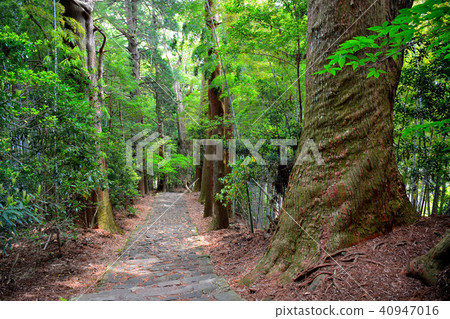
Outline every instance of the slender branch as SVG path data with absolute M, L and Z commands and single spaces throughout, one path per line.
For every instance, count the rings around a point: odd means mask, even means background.
M 44 36 L 47 40 L 49 43 L 50 41 L 50 40 L 47 34 L 41 24 L 36 20 L 32 14 L 28 13 L 28 14 L 30 18 L 38 27 L 42 32 Z
M 107 40 L 107 38 L 105 34 L 101 28 L 97 26 L 94 26 L 94 32 L 97 31 L 103 36 L 103 41 L 101 46 L 99 50 L 99 53 L 103 53 L 104 52 L 104 48 Z
M 297 66 L 293 63 L 280 57 L 275 56 L 270 54 L 268 54 L 264 52 L 261 53 L 257 52 L 242 52 L 245 53 L 252 55 L 262 56 L 267 57 L 267 56 L 275 59 L 279 61 L 280 62 L 284 63 L 293 67 Z

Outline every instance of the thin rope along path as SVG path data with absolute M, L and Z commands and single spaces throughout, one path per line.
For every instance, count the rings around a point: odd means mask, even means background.
M 77 300 L 105 301 L 138 300 L 158 301 L 163 300 L 242 300 L 235 292 L 231 290 L 225 279 L 217 276 L 214 272 L 210 260 L 201 247 L 197 231 L 189 217 L 184 198 L 180 198 L 181 193 L 161 193 L 154 199 L 152 211 L 144 224 L 139 226 L 129 240 L 133 245 L 129 247 L 121 259 L 106 273 L 97 289 L 96 293 L 82 295 Z M 153 225 L 144 235 L 140 237 L 141 230 L 148 227 Z

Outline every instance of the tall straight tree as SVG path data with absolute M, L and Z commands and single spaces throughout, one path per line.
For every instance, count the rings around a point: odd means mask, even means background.
M 128 47 L 127 48 L 129 52 L 131 57 L 132 67 L 132 76 L 136 79 L 138 86 L 141 79 L 141 73 L 140 69 L 141 59 L 138 47 L 137 33 L 138 27 L 138 0 L 127 0 L 125 4 L 126 15 L 127 31 L 120 29 L 120 30 L 127 39 L 128 43 Z M 148 187 L 148 180 L 147 176 L 145 159 L 144 158 L 142 174 L 139 183 L 138 188 L 141 194 L 142 195 L 147 194 L 149 190 Z M 135 91 L 131 93 L 132 97 L 141 95 L 141 91 L 139 86 Z M 138 121 L 143 124 L 143 117 L 141 116 Z
M 127 39 L 128 44 L 127 49 L 130 54 L 130 59 L 132 67 L 132 75 L 138 85 L 140 84 L 141 78 L 141 57 L 138 46 L 138 6 L 139 0 L 126 0 L 124 4 L 125 14 L 124 20 L 126 21 L 126 25 L 124 27 L 121 20 L 116 20 L 110 19 L 115 28 Z M 148 179 L 146 169 L 146 161 L 144 158 L 142 167 L 141 178 L 138 185 L 138 189 L 142 196 L 149 192 L 148 185 Z M 141 90 L 139 86 L 130 93 L 130 96 L 133 98 L 141 96 Z M 136 122 L 143 124 L 143 116 L 141 115 L 136 118 Z
M 308 0 L 306 98 L 303 131 L 299 145 L 300 151 L 306 140 L 310 139 L 315 142 L 324 161 L 306 161 L 293 168 L 279 222 L 279 228 L 265 254 L 253 272 L 246 278 L 248 282 L 255 280 L 259 275 L 274 271 L 283 272 L 282 280 L 289 280 L 297 272 L 318 261 L 329 253 L 371 237 L 391 231 L 393 227 L 414 221 L 418 216 L 408 199 L 395 161 L 393 145 L 393 105 L 402 65 L 402 59 L 394 60 L 390 58 L 379 62 L 375 68 L 386 71 L 378 79 L 374 77 L 366 78 L 370 65 L 359 68 L 355 71 L 348 67 L 334 76 L 329 73 L 315 75 L 328 61 L 327 56 L 334 52 L 339 44 L 355 36 L 369 35 L 367 28 L 393 20 L 400 9 L 412 6 L 412 0 L 379 0 L 341 1 L 337 8 L 334 1 L 322 0 Z M 299 155 L 304 155 L 299 151 L 297 161 L 299 164 Z
M 210 40 L 211 46 L 208 52 L 208 58 L 216 60 L 216 65 L 214 69 L 210 74 L 208 80 L 208 106 L 209 120 L 220 123 L 208 133 L 208 138 L 214 137 L 217 138 L 225 138 L 226 132 L 224 122 L 227 115 L 230 111 L 222 97 L 221 99 L 222 89 L 214 82 L 221 74 L 221 70 L 218 53 L 214 46 L 216 42 L 217 38 L 216 28 L 218 24 L 217 17 L 213 12 L 214 4 L 212 0 L 205 0 L 206 24 L 210 32 Z M 206 194 L 205 203 L 204 217 L 213 216 L 210 229 L 223 229 L 229 226 L 228 210 L 220 201 L 215 198 L 215 194 L 220 193 L 223 183 L 219 180 L 224 177 L 226 173 L 226 155 L 222 159 L 208 163 L 205 160 L 207 166 L 206 175 L 208 189 Z M 212 146 L 207 146 L 206 154 L 213 154 Z
M 85 32 L 78 32 L 79 40 L 78 44 L 82 52 L 85 52 L 85 62 L 88 72 L 90 85 L 88 98 L 92 105 L 96 110 L 96 122 L 95 126 L 98 132 L 102 133 L 101 112 L 100 104 L 98 100 L 98 92 L 97 90 L 98 80 L 96 72 L 97 68 L 95 38 L 95 29 L 93 19 L 93 12 L 95 4 L 95 0 L 60 0 L 65 9 L 64 15 L 77 21 L 83 28 Z M 98 227 L 105 230 L 115 233 L 120 232 L 120 229 L 116 223 L 113 216 L 108 189 L 102 189 L 98 188 L 94 197 L 97 203 L 97 211 L 96 215 Z M 102 169 L 106 171 L 106 163 L 104 158 L 99 155 L 99 163 Z M 102 151 L 99 148 L 99 153 Z

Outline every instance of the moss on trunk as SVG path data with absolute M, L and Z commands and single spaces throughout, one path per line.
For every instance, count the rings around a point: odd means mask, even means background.
M 91 0 L 82 2 L 71 0 L 61 0 L 61 4 L 63 5 L 65 10 L 64 15 L 74 19 L 79 23 L 84 30 L 84 32 L 75 31 L 80 37 L 77 44 L 82 52 L 85 52 L 85 66 L 88 72 L 90 81 L 89 90 L 87 97 L 96 112 L 95 127 L 98 132 L 102 133 L 102 126 L 101 122 L 102 110 L 98 97 L 98 78 L 96 73 L 97 65 L 96 56 L 95 31 L 93 19 L 93 13 L 95 1 Z M 98 227 L 114 233 L 120 232 L 120 229 L 115 222 L 111 206 L 109 194 L 109 190 L 97 190 L 96 196 L 92 196 L 97 199 L 97 223 Z M 98 152 L 99 156 L 98 161 L 101 168 L 106 172 L 106 164 L 105 159 L 100 156 L 101 150 L 101 143 L 99 143 Z M 70 23 L 66 27 L 71 28 Z
M 109 190 L 98 190 L 97 193 L 98 208 L 97 217 L 97 223 L 99 228 L 115 234 L 119 233 L 119 234 L 123 233 L 119 226 L 115 222 L 113 213 L 109 198 Z
M 378 62 L 376 68 L 387 72 L 379 78 L 366 78 L 369 64 L 354 71 L 349 66 L 334 76 L 330 74 L 312 75 L 328 63 L 327 56 L 335 50 L 340 43 L 355 36 L 368 35 L 367 28 L 393 19 L 401 8 L 410 5 L 412 1 L 379 1 L 374 4 L 369 0 L 341 2 L 337 8 L 334 2 L 325 0 L 308 0 L 306 97 L 303 133 L 298 147 L 299 153 L 306 140 L 313 140 L 326 164 L 322 165 L 316 161 L 306 162 L 293 168 L 280 217 L 279 228 L 265 254 L 253 272 L 245 278 L 245 283 L 251 283 L 261 275 L 270 272 L 283 272 L 282 280 L 288 281 L 306 266 L 316 262 L 327 253 L 352 245 L 369 238 L 391 231 L 393 227 L 414 221 L 418 216 L 408 199 L 395 160 L 393 149 L 393 103 L 402 65 L 401 58 L 396 61 L 390 59 Z M 361 13 L 370 7 L 369 11 L 360 18 Z
M 425 283 L 432 286 L 436 284 L 437 277 L 444 269 L 450 265 L 450 230 L 447 230 L 446 234 L 441 241 L 424 255 L 418 257 L 413 260 L 408 264 L 407 269 L 407 273 L 409 276 L 417 278 L 421 280 Z

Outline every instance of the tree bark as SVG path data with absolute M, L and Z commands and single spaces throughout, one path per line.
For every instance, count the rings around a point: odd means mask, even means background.
M 103 38 L 103 40 L 98 52 L 98 65 L 97 69 L 98 83 L 98 87 L 99 103 L 100 107 L 104 107 L 104 86 L 103 82 L 104 68 L 104 53 L 105 53 L 104 49 L 106 44 L 107 38 L 104 32 L 99 27 L 95 26 L 95 31 L 99 32 Z M 111 131 L 111 119 L 109 122 L 109 131 Z
M 229 226 L 229 217 L 231 214 L 230 206 L 226 206 L 220 201 L 214 198 L 214 207 L 210 229 L 214 230 L 228 228 Z M 228 153 L 225 149 L 223 153 L 223 158 L 217 161 L 217 167 L 214 178 L 214 195 L 219 194 L 224 186 L 224 183 L 221 181 L 230 170 L 227 166 L 228 162 Z M 218 127 L 218 138 L 228 140 L 232 138 L 232 127 L 223 123 Z M 221 101 L 222 112 L 221 117 L 223 121 L 229 120 L 231 113 L 231 108 L 230 103 L 228 98 L 223 98 Z
M 154 94 L 156 106 L 157 124 L 159 138 L 162 139 L 164 138 L 164 104 L 163 93 L 158 83 L 154 83 Z M 153 63 L 155 70 L 155 81 L 158 81 L 160 77 L 160 73 L 164 73 L 163 65 L 160 61 L 159 57 L 158 48 L 159 43 L 158 38 L 156 35 L 154 46 L 152 49 L 155 59 Z M 167 192 L 167 174 L 159 174 L 157 182 L 157 192 Z M 156 13 L 154 10 L 152 13 L 152 22 L 154 30 L 158 30 L 158 25 Z M 164 160 L 165 147 L 163 143 L 159 148 L 159 156 Z
M 299 103 L 298 107 L 299 111 L 299 115 L 298 120 L 299 124 L 301 125 L 303 121 L 303 110 L 302 101 L 301 82 L 300 65 L 301 61 L 300 44 L 298 44 L 298 52 L 296 60 L 297 83 L 298 103 Z
M 98 79 L 96 72 L 96 56 L 94 27 L 92 14 L 94 9 L 95 0 L 60 0 L 65 9 L 64 15 L 77 21 L 84 28 L 84 34 L 78 34 L 80 37 L 79 45 L 82 51 L 86 52 L 85 59 L 87 69 L 89 73 L 90 86 L 90 90 L 88 98 L 92 105 L 96 110 L 96 120 L 95 127 L 100 134 L 102 132 L 101 115 L 101 109 L 99 104 L 97 91 Z M 114 220 L 108 189 L 96 189 L 97 213 L 97 223 L 98 227 L 113 233 L 122 232 Z M 99 156 L 99 164 L 106 175 L 106 163 L 104 158 Z
M 183 59 L 182 53 L 178 53 L 178 60 L 174 68 L 170 60 L 169 56 L 167 56 L 167 62 L 174 77 L 172 86 L 175 94 L 175 100 L 177 108 L 176 111 L 176 121 L 178 134 L 177 145 L 177 149 L 178 153 L 184 156 L 189 156 L 189 143 L 186 137 L 186 126 L 185 119 L 183 113 L 184 109 L 184 105 L 182 101 L 182 94 L 181 83 L 177 78 L 176 71 L 182 67 L 182 63 Z M 190 178 L 189 172 L 184 169 L 178 172 L 180 176 L 180 180 L 187 182 Z M 165 44 L 166 54 L 167 54 L 169 50 Z
M 138 20 L 137 15 L 137 4 L 138 0 L 127 0 L 125 6 L 126 4 L 126 11 L 127 31 L 120 30 L 127 39 L 128 45 L 127 49 L 131 56 L 132 68 L 132 74 L 135 79 L 139 83 L 141 78 L 140 65 L 140 54 L 138 49 L 137 34 L 137 24 Z M 138 87 L 134 94 L 136 95 L 140 95 L 140 90 Z
M 202 165 L 197 165 L 195 168 L 195 183 L 193 191 L 196 192 L 200 192 L 201 188 L 202 174 Z M 203 164 L 203 161 L 202 162 Z
M 178 147 L 178 152 L 184 156 L 188 156 L 189 150 L 189 146 L 188 142 L 186 138 L 186 124 L 183 118 L 184 105 L 182 102 L 182 96 L 181 85 L 179 81 L 175 80 L 173 84 L 173 88 L 175 93 L 177 105 L 177 121 L 178 139 L 177 143 Z
M 205 159 L 206 168 L 204 174 L 205 178 L 204 199 L 204 209 L 203 216 L 204 218 L 209 217 L 213 215 L 214 203 L 215 178 L 214 178 L 216 162 L 215 161 L 207 160 Z M 214 154 L 214 146 L 208 145 L 206 148 L 206 154 Z M 208 138 L 210 138 L 212 134 L 208 134 Z
M 227 209 L 220 201 L 216 200 L 215 195 L 219 193 L 223 187 L 223 183 L 219 179 L 224 177 L 226 172 L 225 155 L 224 158 L 216 161 L 210 164 L 209 174 L 209 189 L 212 191 L 207 193 L 205 201 L 205 207 L 204 216 L 210 213 L 209 209 L 213 206 L 212 215 L 212 219 L 210 229 L 220 229 L 229 227 L 228 213 Z M 218 53 L 214 47 L 210 47 L 207 55 L 216 57 L 217 65 L 211 74 L 208 81 L 209 120 L 222 122 L 211 132 L 211 136 L 217 136 L 218 139 L 225 138 L 226 134 L 223 122 L 226 116 L 226 105 L 221 97 L 222 89 L 214 86 L 213 81 L 221 75 L 221 71 Z M 217 24 L 216 18 L 213 12 L 214 5 L 212 0 L 205 0 L 206 24 L 210 31 L 211 37 L 210 39 L 211 43 L 216 43 L 217 34 L 215 29 Z
M 407 267 L 407 274 L 412 277 L 417 278 L 421 280 L 428 285 L 432 286 L 436 284 L 437 277 L 441 271 L 450 265 L 450 230 L 448 230 L 442 240 L 425 254 L 416 258 L 409 263 Z
M 137 4 L 139 0 L 127 0 L 125 4 L 126 17 L 127 31 L 120 28 L 117 29 L 126 37 L 128 44 L 127 50 L 130 54 L 130 58 L 132 63 L 132 75 L 135 79 L 138 86 L 131 94 L 131 98 L 137 97 L 141 95 L 141 91 L 139 85 L 141 78 L 140 66 L 141 60 L 140 53 L 138 49 L 137 32 L 138 19 L 137 14 Z M 141 176 L 138 185 L 138 190 L 142 196 L 149 192 L 148 188 L 147 167 L 145 156 L 144 155 Z M 143 117 L 140 115 L 136 122 L 143 123 Z
M 446 190 L 446 181 L 445 178 L 442 182 L 442 189 L 440 193 L 441 193 L 440 200 L 439 210 L 439 214 L 443 214 L 443 209 L 445 200 Z
M 382 24 L 386 20 L 390 21 L 398 14 L 398 10 L 411 5 L 413 1 L 399 1 L 381 0 L 374 3 L 370 0 L 341 1 L 337 7 L 335 2 L 326 0 L 308 0 L 306 95 L 303 130 L 299 144 L 299 152 L 307 139 L 314 140 L 325 163 L 321 165 L 315 160 L 293 167 L 279 223 L 279 228 L 265 254 L 253 272 L 242 281 L 247 284 L 257 279 L 260 275 L 270 272 L 283 272 L 282 281 L 288 281 L 306 265 L 316 262 L 327 253 L 355 244 L 368 238 L 389 232 L 395 226 L 412 222 L 418 217 L 407 197 L 395 160 L 393 145 L 393 104 L 402 64 L 401 59 L 379 61 L 376 67 L 388 72 L 377 79 L 373 77 L 366 79 L 369 65 L 353 70 L 347 67 L 334 76 L 330 74 L 312 75 L 328 63 L 327 56 L 337 49 L 337 45 L 355 36 L 369 35 L 368 27 Z M 360 18 L 361 13 L 370 7 L 369 11 Z
M 158 89 L 156 87 L 155 92 L 156 107 L 157 121 L 159 138 L 162 139 L 164 138 L 164 132 L 163 111 L 162 100 L 161 95 Z M 158 192 L 166 192 L 167 190 L 167 176 L 164 174 L 160 174 L 158 178 L 158 182 L 157 189 Z M 164 144 L 162 144 L 159 148 L 159 155 L 163 160 L 164 158 L 164 152 L 165 154 Z M 155 66 L 156 70 L 156 77 L 158 77 L 158 67 L 157 65 Z
M 208 172 L 211 161 L 210 161 L 205 158 L 203 158 L 203 164 L 201 170 L 202 168 L 201 181 L 200 190 L 199 201 L 200 203 L 205 204 L 206 198 L 208 192 L 209 186 L 209 174 Z M 206 147 L 205 152 L 205 154 L 208 154 L 208 147 Z
M 202 169 L 200 191 L 199 202 L 205 203 L 206 194 L 208 188 L 207 181 L 208 173 L 207 175 L 208 166 L 210 162 L 203 156 Z M 205 114 L 203 108 L 208 105 L 207 92 L 207 86 L 204 75 L 202 75 L 201 89 L 200 96 L 200 102 L 198 116 L 200 120 L 204 116 L 208 116 L 206 111 Z M 207 149 L 205 149 L 205 154 L 207 154 Z M 209 138 L 209 135 L 206 136 Z

